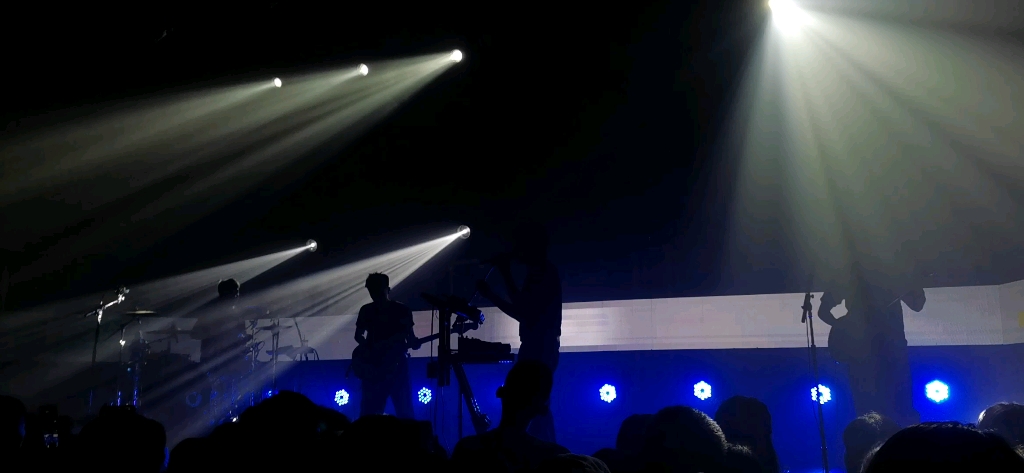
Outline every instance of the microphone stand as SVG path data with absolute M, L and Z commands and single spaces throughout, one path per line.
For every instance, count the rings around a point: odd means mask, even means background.
M 814 339 L 813 320 L 812 308 L 811 300 L 813 296 L 809 291 L 805 295 L 802 307 L 802 315 L 801 322 L 807 324 L 810 335 L 810 355 L 814 380 L 814 388 L 817 390 L 820 384 L 818 365 L 816 354 L 816 347 Z M 824 473 L 830 473 L 828 461 L 827 443 L 823 413 L 823 403 L 820 401 L 822 394 L 819 389 L 818 398 L 815 402 L 817 405 L 818 428 L 820 437 L 823 469 Z
M 104 304 L 101 300 L 99 308 L 84 315 L 84 317 L 96 316 L 96 324 L 94 334 L 94 342 L 91 361 L 91 370 L 94 376 L 96 376 L 96 371 L 98 346 L 103 313 L 107 308 L 125 301 L 125 295 L 130 291 L 122 286 L 116 292 L 115 299 L 111 302 Z M 91 386 L 88 403 L 89 414 L 93 414 L 95 386 Z

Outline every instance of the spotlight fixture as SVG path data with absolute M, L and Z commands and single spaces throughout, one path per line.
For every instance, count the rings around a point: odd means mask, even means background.
M 807 16 L 805 12 L 791 0 L 769 0 L 768 5 L 771 10 L 773 23 L 784 32 L 789 33 L 796 31 L 807 22 Z
M 599 391 L 600 400 L 610 403 L 617 398 L 616 392 L 616 388 L 610 384 L 606 384 L 601 387 Z
M 704 381 L 700 381 L 693 386 L 693 392 L 694 396 L 703 401 L 709 399 L 712 395 L 712 389 L 710 385 Z
M 831 393 L 830 388 L 820 384 L 818 386 L 811 389 L 811 395 L 812 401 L 816 401 L 821 404 L 825 404 L 831 400 Z
M 335 403 L 339 406 L 343 406 L 349 403 L 349 393 L 343 389 L 336 392 L 334 399 Z
M 470 232 L 471 234 L 470 228 L 467 226 L 463 225 L 458 228 L 458 233 L 460 238 L 464 239 L 468 239 L 470 236 Z
M 934 380 L 925 385 L 926 397 L 936 404 L 946 401 L 949 397 L 949 386 L 938 380 Z
M 418 391 L 418 400 L 423 404 L 428 404 L 432 399 L 432 393 L 430 389 L 426 387 L 424 387 Z
M 318 246 L 316 241 L 312 239 L 311 239 L 307 241 L 306 248 L 311 252 L 315 252 Z
M 275 78 L 273 82 L 274 86 L 279 88 L 282 87 L 282 82 L 280 78 Z
M 460 62 L 463 58 L 463 53 L 459 50 L 457 49 L 452 51 L 449 57 L 449 61 L 450 60 L 457 63 Z
M 360 64 L 358 68 L 359 73 L 363 76 L 364 76 L 368 75 L 369 71 L 369 70 L 368 66 L 364 64 Z

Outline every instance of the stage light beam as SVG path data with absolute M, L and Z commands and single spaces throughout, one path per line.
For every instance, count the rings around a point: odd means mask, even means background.
M 282 83 L 283 84 L 280 78 L 275 78 L 273 82 L 274 86 L 278 88 L 282 87 Z
M 460 50 L 456 49 L 457 50 L 453 50 L 449 57 L 451 61 L 456 63 L 460 62 L 463 58 L 463 54 Z
M 364 64 L 360 64 L 358 68 L 359 73 L 363 76 L 367 76 L 369 72 L 369 70 L 368 66 Z

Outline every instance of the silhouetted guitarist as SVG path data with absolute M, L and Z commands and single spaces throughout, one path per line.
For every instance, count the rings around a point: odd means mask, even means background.
M 853 282 L 835 291 L 826 292 L 822 295 L 818 313 L 820 319 L 831 326 L 829 337 L 829 350 L 832 357 L 849 368 L 850 387 L 857 415 L 875 411 L 890 417 L 905 426 L 918 423 L 919 415 L 913 406 L 913 396 L 902 307 L 904 302 L 914 312 L 921 312 L 926 301 L 923 289 L 918 287 L 904 291 L 888 289 L 874 283 L 858 267 L 851 278 Z M 848 314 L 838 319 L 830 312 L 845 299 Z
M 477 288 L 481 295 L 491 301 L 503 312 L 519 322 L 520 346 L 516 361 L 531 360 L 542 362 L 554 373 L 558 365 L 562 315 L 562 303 L 561 280 L 557 269 L 548 258 L 548 243 L 546 235 L 539 229 L 523 227 L 520 231 L 511 254 L 498 258 L 494 263 L 504 279 L 509 301 L 502 298 L 484 281 L 478 281 Z M 548 408 L 530 423 L 529 433 L 543 441 L 556 442 L 553 418 Z M 511 272 L 510 264 L 513 260 L 524 264 L 527 270 L 522 288 L 517 287 Z
M 362 379 L 362 398 L 359 415 L 384 414 L 387 399 L 391 398 L 398 418 L 413 419 L 412 393 L 407 355 L 408 348 L 419 349 L 419 343 L 413 332 L 413 319 L 411 310 L 404 305 L 389 299 L 390 288 L 388 275 L 374 272 L 367 277 L 365 285 L 373 301 L 361 307 L 356 323 L 355 341 L 360 344 L 353 356 L 353 363 L 359 362 L 372 366 L 365 374 L 356 373 Z

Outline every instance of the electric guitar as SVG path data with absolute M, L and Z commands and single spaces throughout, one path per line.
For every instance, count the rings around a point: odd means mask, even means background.
M 364 381 L 379 379 L 386 379 L 396 374 L 402 360 L 408 356 L 405 350 L 436 340 L 440 337 L 439 332 L 408 343 L 403 340 L 385 340 L 373 343 L 365 342 L 357 346 L 353 351 L 349 372 L 353 374 L 359 379 Z M 457 326 L 452 329 L 451 333 L 460 335 L 476 327 L 466 326 Z

